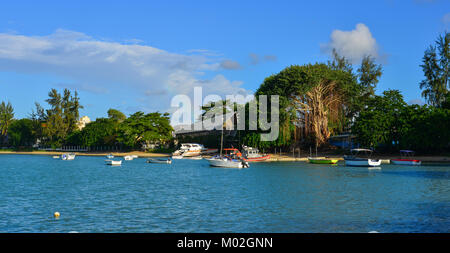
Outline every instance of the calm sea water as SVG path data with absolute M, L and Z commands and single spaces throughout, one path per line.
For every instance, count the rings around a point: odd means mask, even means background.
M 149 164 L 142 158 L 124 162 L 121 167 L 104 166 L 105 157 L 88 157 L 78 156 L 73 162 L 54 159 L 50 156 L 26 155 L 0 155 L 0 232 L 189 232 L 367 232 L 375 230 L 381 232 L 450 232 L 450 167 L 440 166 L 421 166 L 417 167 L 385 165 L 380 169 L 354 168 L 342 166 L 314 165 L 302 162 L 252 163 L 250 168 L 241 170 L 213 168 L 204 160 L 175 160 L 171 165 Z M 59 219 L 52 218 L 55 211 L 61 214 Z

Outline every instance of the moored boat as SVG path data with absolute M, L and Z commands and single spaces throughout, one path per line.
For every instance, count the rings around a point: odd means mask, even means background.
M 415 152 L 411 150 L 400 150 L 400 153 L 402 158 L 400 159 L 391 159 L 391 163 L 397 165 L 402 165 L 417 166 L 421 165 L 421 161 L 416 159 L 413 159 Z
M 345 165 L 347 166 L 366 167 L 373 167 L 380 166 L 381 164 L 381 160 L 379 159 L 372 159 L 368 156 L 372 156 L 373 151 L 369 149 L 353 149 L 351 150 L 352 154 L 348 156 L 344 156 Z M 361 154 L 366 154 L 364 155 L 368 157 L 361 157 L 360 158 Z
M 123 160 L 105 160 L 106 164 L 109 165 L 113 165 L 118 166 L 116 165 L 121 165 L 122 161 Z
M 166 164 L 170 164 L 172 163 L 172 159 L 168 158 L 170 159 L 164 159 L 160 158 L 158 159 L 152 158 L 150 158 L 145 162 L 150 163 Z
M 335 164 L 339 161 L 338 159 L 326 158 L 310 157 L 308 157 L 308 161 L 313 164 Z
M 256 148 L 245 146 L 243 146 L 243 152 L 242 156 L 244 161 L 251 162 L 257 162 L 264 161 L 270 158 L 270 155 L 264 154 L 260 154 L 259 150 Z
M 210 166 L 216 167 L 229 168 L 247 168 L 249 167 L 248 163 L 242 160 L 238 159 L 233 159 L 229 157 L 221 156 L 216 156 L 205 160 L 207 160 L 210 164 Z
M 218 149 L 211 149 L 205 148 L 202 144 L 194 143 L 183 143 L 179 149 L 175 151 L 172 155 L 174 156 L 191 157 L 199 156 L 204 154 L 208 154 L 217 153 Z
M 130 161 L 134 159 L 134 157 L 129 155 L 128 156 L 124 156 L 124 160 Z
M 106 158 L 111 159 L 115 158 L 113 157 L 115 156 L 111 153 L 107 155 Z
M 76 156 L 74 153 L 64 153 L 66 154 L 62 154 L 61 157 L 62 160 L 74 160 Z

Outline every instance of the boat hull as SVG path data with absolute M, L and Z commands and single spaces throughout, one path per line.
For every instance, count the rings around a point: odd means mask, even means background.
M 153 159 L 149 159 L 148 158 L 147 163 L 151 163 L 164 164 L 171 164 L 172 162 L 172 160 L 165 160 Z
M 421 161 L 420 160 L 406 159 L 391 159 L 391 163 L 397 165 L 402 165 L 417 166 L 421 165 Z
M 114 161 L 116 160 L 105 160 L 106 164 L 109 165 L 116 166 L 120 166 L 122 162 L 122 160 Z
M 264 161 L 270 158 L 270 155 L 265 155 L 267 156 L 255 157 L 249 157 L 243 158 L 244 161 L 249 162 L 259 162 Z
M 313 164 L 336 164 L 338 161 L 338 159 L 334 159 L 318 158 L 308 158 L 309 162 Z
M 345 164 L 346 166 L 363 167 L 373 167 L 380 166 L 381 164 L 381 160 L 377 159 L 345 159 Z
M 210 166 L 216 167 L 231 168 L 244 168 L 244 163 L 243 165 L 242 161 L 237 161 L 225 159 L 218 159 L 210 158 L 212 159 L 207 159 L 210 164 Z

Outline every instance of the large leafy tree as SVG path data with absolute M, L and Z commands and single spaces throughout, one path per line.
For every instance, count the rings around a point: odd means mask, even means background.
M 0 106 L 0 133 L 2 141 L 3 144 L 8 134 L 8 130 L 14 117 L 14 111 L 12 106 L 10 102 L 6 103 L 3 100 Z
M 425 79 L 420 82 L 420 88 L 423 89 L 422 95 L 430 105 L 437 107 L 442 107 L 450 103 L 448 100 L 450 98 L 449 94 L 450 84 L 449 76 L 450 60 L 450 33 L 446 32 L 444 35 L 440 35 L 436 41 L 436 45 L 430 45 L 428 49 L 425 51 L 421 66 L 424 73 Z
M 118 136 L 118 141 L 129 147 L 136 148 L 143 144 L 156 143 L 164 143 L 172 139 L 172 135 L 173 129 L 170 123 L 169 113 L 162 114 L 158 112 L 145 114 L 139 111 L 131 115 L 124 121 L 120 125 Z
M 303 139 L 310 140 L 312 144 L 319 145 L 323 144 L 332 133 L 341 131 L 349 118 L 350 109 L 355 102 L 353 98 L 361 94 L 361 87 L 357 82 L 356 77 L 351 73 L 347 67 L 343 67 L 338 64 L 334 67 L 326 64 L 310 64 L 301 66 L 296 65 L 288 67 L 277 74 L 266 78 L 254 95 L 279 95 L 280 110 L 279 114 L 280 124 L 280 131 L 279 138 L 273 143 L 266 143 L 261 145 L 269 145 L 273 147 L 279 146 L 280 147 L 289 145 L 295 141 L 295 135 L 303 136 Z M 248 143 L 254 143 L 258 141 L 255 133 L 251 133 L 243 139 Z

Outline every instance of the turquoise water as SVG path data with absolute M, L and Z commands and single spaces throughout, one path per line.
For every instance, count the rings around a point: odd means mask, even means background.
M 171 165 L 149 164 L 142 158 L 124 162 L 121 167 L 104 166 L 105 157 L 88 157 L 78 156 L 73 162 L 54 159 L 50 156 L 26 155 L 0 155 L 0 232 L 233 232 L 366 232 L 375 230 L 381 232 L 450 232 L 450 167 L 440 166 L 421 166 L 417 167 L 385 165 L 380 169 L 355 168 L 342 166 L 313 165 L 302 162 L 252 163 L 250 168 L 241 170 L 213 168 L 204 160 L 174 160 Z M 52 218 L 57 210 L 61 215 L 59 219 Z

